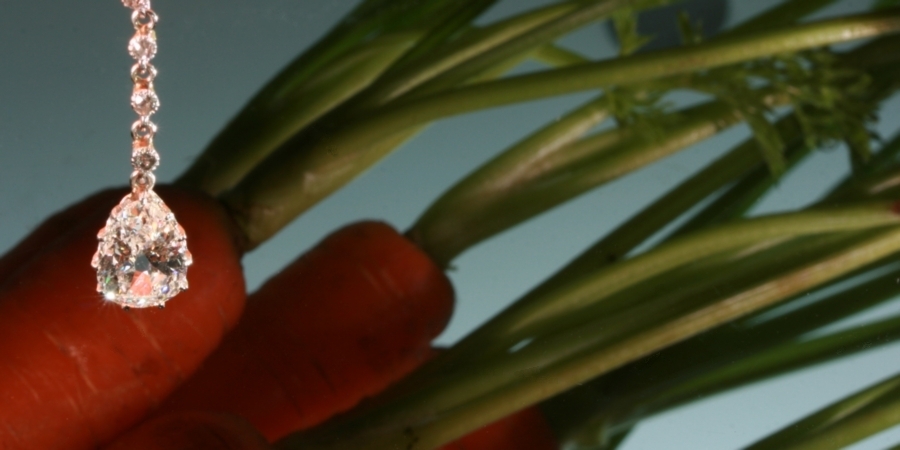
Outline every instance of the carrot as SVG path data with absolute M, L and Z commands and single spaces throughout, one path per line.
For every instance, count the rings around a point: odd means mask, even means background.
M 453 293 L 448 279 L 429 257 L 389 226 L 378 222 L 361 222 L 336 231 L 260 288 L 249 300 L 247 309 L 238 326 L 192 378 L 169 398 L 162 410 L 206 409 L 230 412 L 246 418 L 271 441 L 295 430 L 307 428 L 355 405 L 362 399 L 377 393 L 415 368 L 431 356 L 430 342 L 445 326 L 452 311 Z
M 119 438 L 104 450 L 271 450 L 271 448 L 262 436 L 245 421 L 235 416 L 222 413 L 198 412 L 183 412 L 160 417 L 143 424 Z
M 97 244 L 96 236 L 116 200 L 99 195 L 69 210 L 35 231 L 42 239 L 28 238 L 6 260 L 12 267 L 0 289 L 0 448 L 7 449 L 94 449 L 135 424 L 199 366 L 200 362 L 217 346 L 223 334 L 235 324 L 246 299 L 238 252 L 228 217 L 216 202 L 204 196 L 179 190 L 160 189 L 160 193 L 174 211 L 188 234 L 195 261 L 189 273 L 190 289 L 169 303 L 165 310 L 125 310 L 105 303 L 95 290 L 96 276 L 89 263 Z
M 468 435 L 442 447 L 441 450 L 557 450 L 559 445 L 552 430 L 538 407 L 530 407 L 482 428 Z
M 63 237 L 72 231 L 72 224 L 78 221 L 86 215 L 95 211 L 99 206 L 111 204 L 123 196 L 122 191 L 110 189 L 99 192 L 68 208 L 52 216 L 46 220 L 28 236 L 0 258 L 0 285 L 42 249 L 54 241 Z

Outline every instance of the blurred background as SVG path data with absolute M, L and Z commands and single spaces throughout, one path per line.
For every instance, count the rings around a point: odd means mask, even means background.
M 80 2 L 0 0 L 0 253 L 11 247 L 50 213 L 97 190 L 126 183 L 129 175 L 129 127 L 134 118 L 128 102 L 131 86 L 128 74 L 131 61 L 124 48 L 133 31 L 127 13 L 118 0 Z M 159 182 L 171 180 L 184 170 L 212 137 L 265 82 L 354 6 L 356 0 L 155 0 L 154 7 L 160 15 L 157 89 L 161 99 L 157 147 L 162 155 Z M 245 258 L 247 280 L 251 290 L 336 227 L 361 219 L 378 218 L 404 230 L 446 188 L 496 153 L 592 95 L 588 93 L 502 108 L 441 121 Z M 479 246 L 460 257 L 451 273 L 459 297 L 455 317 L 438 343 L 450 344 L 505 306 L 608 231 L 750 133 L 740 125 L 693 148 L 585 195 Z M 728 449 L 741 447 L 820 407 L 900 370 L 900 344 L 895 344 L 693 403 L 642 422 L 622 449 Z M 850 170 L 846 150 L 834 147 L 807 159 L 753 210 L 756 214 L 807 205 Z M 777 0 L 697 0 L 682 5 L 710 31 L 734 24 L 775 4 Z M 616 44 L 606 25 L 594 25 L 564 38 L 561 44 L 593 57 L 614 57 Z M 671 14 L 642 17 L 641 30 L 658 36 L 656 47 L 674 43 L 678 40 Z M 479 20 L 486 23 L 551 1 L 547 0 L 503 0 Z M 891 136 L 900 126 L 900 101 L 895 98 L 881 111 L 883 136 Z M 851 448 L 881 450 L 900 440 L 900 429 L 876 436 Z M 869 1 L 844 0 L 810 19 L 866 10 Z M 899 301 L 853 319 L 860 322 L 900 308 Z M 524 64 L 517 72 L 536 70 L 538 65 Z M 674 96 L 672 102 L 689 102 L 692 98 Z

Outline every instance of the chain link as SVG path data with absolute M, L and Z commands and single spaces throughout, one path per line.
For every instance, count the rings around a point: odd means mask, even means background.
M 152 189 L 155 183 L 155 177 L 153 173 L 159 163 L 159 156 L 154 147 L 153 140 L 158 127 L 149 119 L 159 109 L 159 101 L 153 83 L 157 75 L 157 70 L 151 63 L 157 52 L 157 42 L 155 29 L 159 19 L 156 13 L 151 9 L 150 0 L 122 0 L 124 5 L 133 10 L 131 18 L 135 33 L 128 45 L 128 52 L 136 62 L 131 69 L 131 78 L 134 84 L 131 100 L 132 109 L 140 116 L 132 126 L 131 133 L 133 142 L 131 159 L 134 170 L 131 181 L 133 191 L 138 192 Z

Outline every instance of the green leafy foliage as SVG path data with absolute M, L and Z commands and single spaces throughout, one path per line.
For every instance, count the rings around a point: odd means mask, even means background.
M 619 54 L 623 57 L 634 53 L 653 39 L 653 37 L 640 35 L 637 28 L 638 18 L 634 10 L 630 9 L 622 9 L 612 14 L 611 18 L 619 44 Z
M 870 153 L 868 128 L 874 104 L 865 97 L 871 78 L 864 72 L 843 66 L 838 58 L 828 50 L 821 49 L 772 57 L 710 71 L 700 75 L 692 87 L 715 96 L 738 107 L 759 142 L 765 158 L 774 174 L 779 174 L 784 170 L 783 144 L 769 121 L 777 114 L 764 102 L 760 101 L 755 86 L 770 88 L 775 96 L 786 96 L 801 125 L 805 142 L 810 147 L 828 146 L 840 141 L 847 141 L 855 154 L 864 162 Z
M 798 59 L 783 59 L 779 62 L 784 65 L 788 78 L 776 80 L 777 86 L 791 96 L 808 145 L 813 146 L 828 146 L 840 141 L 846 141 L 855 154 L 864 161 L 868 159 L 871 153 L 869 128 L 875 118 L 873 114 L 878 101 L 868 97 L 871 78 L 867 73 L 844 65 L 833 53 L 824 50 L 803 52 Z
M 687 45 L 700 44 L 703 40 L 702 23 L 698 21 L 696 22 L 692 22 L 690 16 L 685 11 L 681 11 L 678 16 L 678 25 L 683 44 Z
M 652 136 L 661 134 L 659 127 L 669 115 L 670 105 L 665 100 L 666 95 L 677 89 L 688 89 L 710 95 L 737 108 L 758 141 L 760 150 L 772 174 L 779 176 L 786 170 L 785 144 L 771 122 L 780 114 L 770 104 L 773 97 L 785 97 L 799 120 L 805 144 L 810 148 L 829 147 L 839 142 L 847 143 L 854 162 L 865 162 L 871 155 L 873 111 L 878 100 L 867 97 L 872 78 L 863 71 L 847 66 L 829 49 L 816 49 L 796 53 L 784 54 L 696 73 L 687 79 L 663 83 L 657 81 L 625 87 L 611 87 L 606 90 L 610 111 L 619 126 L 641 126 Z M 612 16 L 620 46 L 619 53 L 623 56 L 632 55 L 651 39 L 637 33 L 637 15 L 633 9 L 622 9 Z M 684 46 L 696 45 L 703 41 L 701 25 L 682 11 L 677 18 Z M 761 90 L 767 90 L 769 95 L 761 95 Z
M 631 126 L 642 126 L 652 133 L 659 135 L 659 126 L 648 125 L 651 123 L 658 123 L 666 117 L 666 113 L 669 105 L 660 102 L 665 94 L 664 90 L 656 89 L 650 89 L 645 86 L 628 86 L 626 87 L 610 87 L 606 89 L 606 96 L 610 113 L 620 127 Z M 619 56 L 628 56 L 634 54 L 652 40 L 653 36 L 640 35 L 637 28 L 638 14 L 634 9 L 624 8 L 614 13 L 611 17 L 619 44 Z

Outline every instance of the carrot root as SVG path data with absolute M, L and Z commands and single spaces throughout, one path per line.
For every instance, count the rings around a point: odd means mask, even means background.
M 44 241 L 28 237 L 9 258 L 23 262 L 0 287 L 0 449 L 91 449 L 104 444 L 139 421 L 181 383 L 219 343 L 224 333 L 236 324 L 246 298 L 239 253 L 230 226 L 230 220 L 218 203 L 204 195 L 161 187 L 160 192 L 186 230 L 195 261 L 188 275 L 192 287 L 168 304 L 167 309 L 125 310 L 104 302 L 96 290 L 96 275 L 89 263 L 97 244 L 96 235 L 117 199 L 125 195 L 125 190 L 92 198 L 38 228 L 35 234 L 45 236 Z M 58 226 L 70 220 L 68 226 Z
M 530 450 L 557 450 L 559 446 L 557 439 L 538 407 L 530 407 L 484 427 L 468 435 L 442 447 L 440 450 L 497 450 L 501 449 Z
M 249 299 L 247 310 L 237 328 L 227 336 L 225 342 L 204 364 L 201 370 L 169 399 L 162 411 L 205 409 L 230 412 L 246 418 L 271 441 L 297 430 L 313 426 L 379 392 L 417 367 L 431 356 L 430 341 L 442 331 L 452 313 L 453 290 L 446 276 L 425 254 L 392 228 L 380 222 L 361 222 L 338 230 L 265 284 Z

